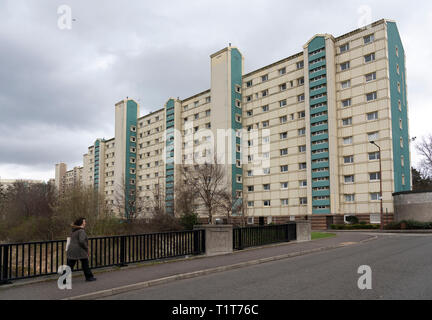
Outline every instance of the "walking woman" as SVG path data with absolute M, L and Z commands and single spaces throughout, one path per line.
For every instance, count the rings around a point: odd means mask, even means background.
M 67 264 L 72 270 L 79 259 L 81 261 L 82 267 L 87 282 L 88 281 L 96 281 L 90 269 L 89 265 L 89 261 L 88 238 L 86 232 L 85 233 L 86 219 L 84 218 L 78 218 L 72 226 L 72 232 L 69 246 L 67 250 Z

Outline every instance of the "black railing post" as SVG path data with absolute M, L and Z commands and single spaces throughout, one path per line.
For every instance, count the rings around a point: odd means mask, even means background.
M 0 251 L 0 285 L 6 284 L 10 284 L 11 282 L 7 279 L 9 279 L 9 249 L 10 245 L 5 245 L 1 247 L 0 248 L 0 249 L 4 249 Z M 2 251 L 2 255 L 1 252 Z
M 198 230 L 194 230 L 193 233 L 193 253 L 194 255 L 198 255 L 200 253 L 199 246 L 199 235 L 200 231 Z
M 238 231 L 238 250 L 242 250 L 243 248 L 242 233 L 242 228 L 239 228 Z
M 120 267 L 127 266 L 126 262 L 125 264 L 126 254 L 126 237 L 124 236 L 120 236 L 120 261 L 119 265 Z
M 290 232 L 289 228 L 289 224 L 286 224 L 285 227 L 286 236 L 285 237 L 285 241 L 288 242 L 290 241 L 289 230 Z
M 202 246 L 201 249 L 201 253 L 205 253 L 206 251 L 205 233 L 205 230 L 201 230 L 200 236 L 201 234 L 201 239 L 202 243 L 201 241 Z

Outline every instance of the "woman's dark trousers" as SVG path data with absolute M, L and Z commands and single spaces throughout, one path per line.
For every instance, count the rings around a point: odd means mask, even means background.
M 93 277 L 93 275 L 90 269 L 89 264 L 89 260 L 87 259 L 80 259 L 82 266 L 83 271 L 86 279 L 94 278 Z M 78 260 L 67 259 L 67 265 L 73 270 L 74 267 Z

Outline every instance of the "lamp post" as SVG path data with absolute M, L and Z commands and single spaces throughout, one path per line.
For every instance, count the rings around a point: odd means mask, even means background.
M 379 161 L 380 179 L 380 223 L 380 228 L 382 231 L 384 222 L 383 219 L 383 203 L 382 184 L 382 173 L 381 154 L 381 148 L 374 142 L 376 141 L 371 141 L 370 143 L 376 146 L 379 150 Z

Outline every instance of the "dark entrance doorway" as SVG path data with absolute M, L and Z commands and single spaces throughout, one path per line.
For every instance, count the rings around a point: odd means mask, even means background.
M 331 225 L 334 224 L 334 217 L 332 216 L 327 216 L 326 219 L 326 225 L 327 229 L 331 229 Z
M 265 217 L 259 217 L 259 226 L 264 226 L 265 223 L 264 218 Z

